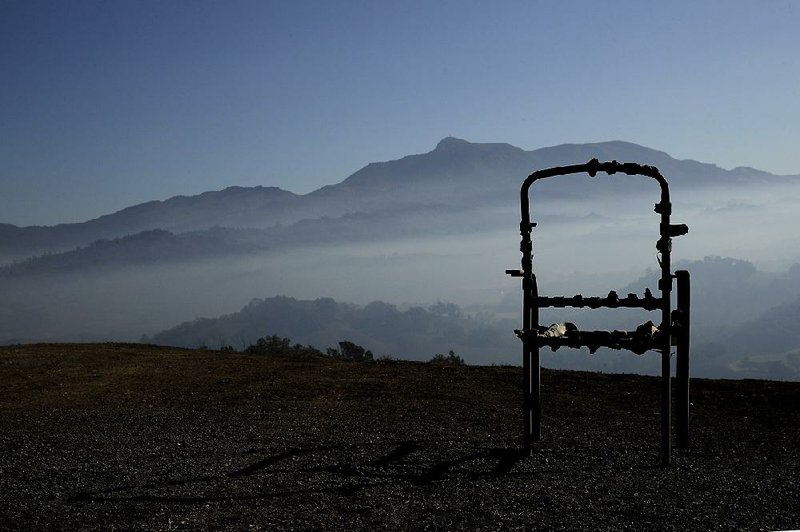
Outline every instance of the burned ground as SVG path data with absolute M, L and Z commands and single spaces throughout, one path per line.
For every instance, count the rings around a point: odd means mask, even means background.
M 531 458 L 519 457 L 521 370 L 513 367 L 440 366 L 407 362 L 354 363 L 323 357 L 272 357 L 120 344 L 4 346 L 0 353 L 0 527 L 11 529 L 432 529 L 598 529 L 755 530 L 800 528 L 800 383 L 692 380 L 692 442 L 689 451 L 675 451 L 672 467 L 659 466 L 659 380 L 650 377 L 557 371 L 543 371 L 544 438 Z

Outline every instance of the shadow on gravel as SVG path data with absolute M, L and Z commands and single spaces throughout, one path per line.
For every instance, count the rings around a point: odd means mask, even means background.
M 426 486 L 446 479 L 449 473 L 472 479 L 505 477 L 524 456 L 519 449 L 493 448 L 467 453 L 450 460 L 430 460 L 427 455 L 438 450 L 437 444 L 408 441 L 393 443 L 384 454 L 372 460 L 364 460 L 363 455 L 377 445 L 372 443 L 327 445 L 308 448 L 294 448 L 258 460 L 242 468 L 219 475 L 206 475 L 185 479 L 175 479 L 80 492 L 66 499 L 67 503 L 111 501 L 118 502 L 162 502 L 184 504 L 194 504 L 227 501 L 241 501 L 327 493 L 351 496 L 366 488 L 405 483 L 411 486 Z M 302 485 L 312 485 L 304 489 L 278 489 L 274 491 L 263 491 L 264 478 L 272 475 L 279 476 L 276 486 L 303 479 Z M 142 476 L 158 475 L 158 471 L 141 471 Z M 260 477 L 257 483 L 246 481 L 251 477 Z M 248 491 L 248 484 L 257 484 L 257 488 Z M 174 488 L 188 488 L 179 495 Z M 342 456 L 331 457 L 332 453 Z
M 428 470 L 415 478 L 408 479 L 413 483 L 419 485 L 426 485 L 443 478 L 451 469 L 469 462 L 480 460 L 485 460 L 494 461 L 495 464 L 488 473 L 478 474 L 473 474 L 470 476 L 498 478 L 507 475 L 516 463 L 524 457 L 524 453 L 520 449 L 494 448 L 475 453 L 469 454 L 455 460 L 443 461 L 436 464 Z
M 281 461 L 291 458 L 299 457 L 303 455 L 310 454 L 317 452 L 330 450 L 341 449 L 342 445 L 333 445 L 307 449 L 292 449 L 283 453 L 280 453 L 258 461 L 241 469 L 227 474 L 227 476 L 232 478 L 252 475 Z

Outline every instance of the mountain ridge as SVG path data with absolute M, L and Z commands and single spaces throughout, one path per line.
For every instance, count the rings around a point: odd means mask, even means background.
M 179 233 L 202 230 L 218 226 L 238 228 L 267 228 L 326 217 L 337 217 L 358 212 L 380 212 L 399 204 L 416 205 L 437 203 L 466 206 L 515 201 L 521 181 L 535 169 L 587 161 L 593 158 L 636 162 L 658 166 L 671 183 L 688 186 L 756 179 L 771 179 L 777 176 L 759 170 L 742 167 L 729 171 L 712 164 L 673 158 L 665 152 L 621 140 L 579 144 L 563 144 L 527 151 L 507 143 L 474 143 L 455 137 L 444 137 L 430 152 L 409 155 L 395 160 L 369 163 L 340 182 L 300 195 L 275 187 L 264 186 L 248 187 L 233 186 L 190 196 L 182 195 L 142 203 L 83 222 L 43 226 L 18 226 L 0 223 L 0 262 L 9 262 L 43 254 L 63 252 L 103 239 L 113 239 L 156 229 Z M 608 190 L 621 190 L 620 181 Z
M 183 201 L 215 197 L 229 196 L 233 193 L 249 193 L 262 191 L 280 194 L 284 197 L 300 198 L 313 195 L 321 190 L 344 184 L 356 176 L 361 176 L 365 171 L 390 166 L 394 163 L 428 156 L 439 153 L 462 154 L 465 147 L 482 151 L 499 148 L 515 154 L 535 154 L 563 156 L 564 153 L 572 153 L 577 149 L 591 149 L 601 154 L 607 152 L 611 154 L 633 150 L 639 150 L 644 154 L 668 161 L 691 164 L 737 174 L 756 174 L 760 176 L 779 177 L 778 175 L 748 166 L 741 166 L 728 170 L 711 163 L 702 162 L 692 159 L 676 159 L 666 152 L 628 141 L 615 140 L 585 143 L 566 143 L 529 150 L 525 150 L 507 143 L 482 143 L 472 142 L 456 137 L 448 136 L 439 141 L 434 149 L 424 153 L 407 155 L 397 159 L 369 163 L 340 182 L 324 186 L 305 194 L 299 194 L 274 186 L 257 185 L 249 187 L 232 185 L 219 190 L 213 190 L 191 195 L 180 194 L 161 200 L 151 200 L 126 207 L 122 209 L 80 222 L 73 222 L 50 225 L 30 225 L 22 226 L 0 221 L 0 228 L 40 229 L 79 225 L 106 219 L 113 216 L 146 206 L 175 204 Z M 564 164 L 574 164 L 587 161 L 570 160 Z M 529 174 L 538 169 L 531 168 Z M 794 177 L 793 173 L 784 177 Z M 623 161 L 619 162 L 640 162 L 638 161 Z M 524 177 L 520 175 L 520 184 Z
M 677 160 L 662 152 L 623 141 L 561 145 L 528 151 L 502 143 L 474 143 L 448 136 L 429 152 L 365 166 L 342 182 L 302 196 L 274 187 L 235 187 L 136 205 L 85 223 L 36 228 L 0 225 L 0 257 L 21 240 L 14 263 L 0 267 L 0 288 L 4 295 L 0 339 L 129 339 L 204 315 L 211 316 L 233 311 L 256 295 L 291 294 L 304 299 L 328 295 L 342 301 L 381 300 L 401 304 L 430 303 L 433 298 L 453 300 L 505 318 L 518 315 L 519 291 L 501 272 L 518 263 L 519 185 L 535 169 L 587 161 L 592 157 L 657 165 L 671 182 L 677 222 L 687 223 L 692 232 L 674 259 L 709 255 L 756 260 L 769 255 L 790 264 L 800 261 L 792 252 L 797 239 L 774 229 L 796 227 L 795 205 L 800 189 L 781 177 L 745 168 L 728 171 L 711 164 Z M 604 174 L 593 180 L 584 175 L 538 183 L 534 196 L 537 231 L 540 271 L 555 287 L 580 284 L 579 291 L 611 288 L 601 279 L 607 273 L 622 287 L 653 261 L 649 251 L 657 235 L 657 219 L 651 208 L 659 190 L 650 179 Z M 737 352 L 718 338 L 743 321 L 756 319 L 775 304 L 788 303 L 800 293 L 796 275 L 768 275 L 743 262 L 715 260 L 692 264 L 694 315 L 702 324 L 694 338 L 708 356 L 698 358 L 711 371 Z M 603 368 L 631 369 L 605 358 Z M 559 363 L 579 364 L 559 354 Z M 777 350 L 794 349 L 793 341 Z

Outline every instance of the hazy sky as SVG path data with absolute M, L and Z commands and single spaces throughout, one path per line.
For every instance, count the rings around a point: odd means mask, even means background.
M 300 193 L 340 180 L 367 163 L 428 151 L 445 135 L 481 142 L 507 142 L 528 149 L 563 143 L 621 139 L 663 150 L 676 157 L 713 162 L 727 168 L 746 165 L 778 173 L 800 173 L 800 3 L 785 1 L 652 2 L 320 1 L 62 1 L 0 0 L 0 221 L 22 225 L 80 221 L 144 201 L 238 185 L 274 185 Z

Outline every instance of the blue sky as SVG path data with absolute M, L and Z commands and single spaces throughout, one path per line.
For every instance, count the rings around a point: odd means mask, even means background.
M 63 1 L 0 0 L 0 221 L 22 225 L 81 221 L 144 201 L 238 185 L 275 185 L 301 194 L 340 180 L 369 162 L 429 151 L 445 135 L 480 142 L 507 142 L 528 149 L 564 143 L 621 139 L 663 150 L 676 157 L 713 162 L 727 168 L 746 165 L 778 173 L 800 174 L 800 4 L 786 1 L 626 2 L 345 1 Z

